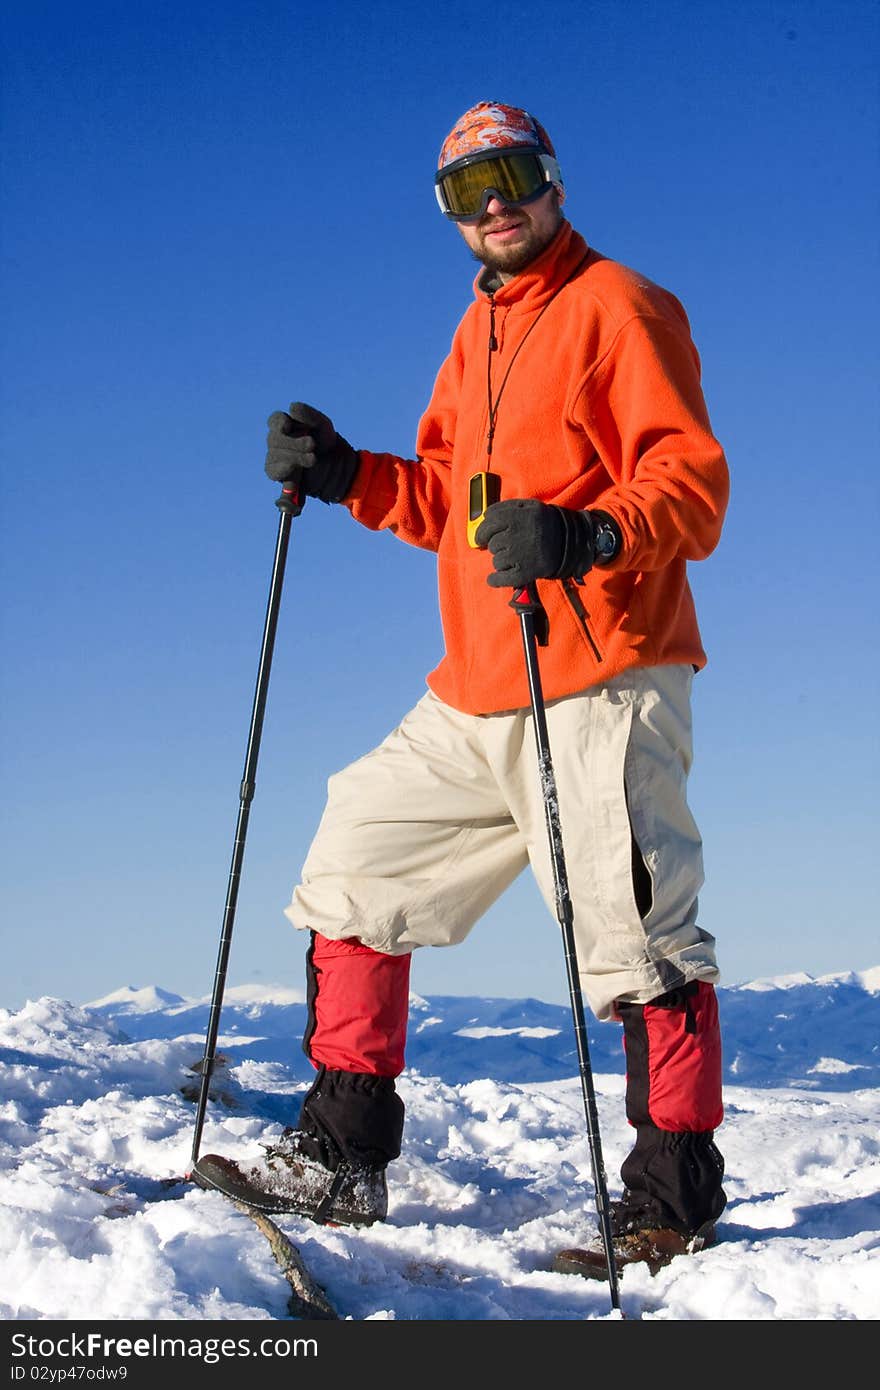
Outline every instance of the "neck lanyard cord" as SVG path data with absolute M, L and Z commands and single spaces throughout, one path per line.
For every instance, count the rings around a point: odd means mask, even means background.
M 490 328 L 487 367 L 488 426 L 487 441 L 487 469 L 491 469 L 491 462 L 495 429 L 500 401 L 514 364 L 527 339 L 546 311 L 565 287 L 572 281 L 584 264 L 591 252 L 587 252 L 562 283 L 553 293 L 533 320 L 514 352 L 501 383 L 497 395 L 493 399 L 491 375 L 492 365 L 492 354 L 498 347 L 495 331 L 495 307 L 494 292 L 490 297 Z

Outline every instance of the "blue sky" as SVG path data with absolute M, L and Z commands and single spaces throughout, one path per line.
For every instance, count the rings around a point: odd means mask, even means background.
M 265 416 L 299 398 L 325 409 L 354 444 L 412 455 L 417 422 L 472 288 L 473 262 L 434 204 L 431 175 L 442 138 L 462 110 L 484 97 L 528 106 L 549 129 L 562 162 L 571 220 L 593 245 L 675 291 L 691 316 L 713 424 L 729 455 L 734 490 L 722 545 L 691 574 L 710 662 L 695 688 L 696 760 L 690 796 L 706 842 L 702 924 L 717 936 L 725 984 L 798 969 L 814 973 L 876 965 L 877 608 L 878 12 L 872 3 L 498 3 L 493 6 L 323 3 L 44 4 L 5 6 L 2 233 L 4 967 L 3 1006 L 48 993 L 83 1001 L 127 982 L 207 994 L 212 982 L 276 527 L 275 490 L 263 474 Z M 327 776 L 376 744 L 418 698 L 441 650 L 433 557 L 357 527 L 343 510 L 310 503 L 294 527 L 230 967 L 230 982 L 303 983 L 302 941 L 281 915 L 323 806 Z M 459 948 L 417 954 L 412 986 L 420 992 L 567 998 L 562 952 L 548 911 L 524 876 Z

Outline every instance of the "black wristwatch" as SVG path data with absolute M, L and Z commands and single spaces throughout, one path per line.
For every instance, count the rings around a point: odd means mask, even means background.
M 608 564 L 619 554 L 622 543 L 622 537 L 617 523 L 606 513 L 599 511 L 594 511 L 592 515 L 594 522 L 594 564 L 601 567 Z

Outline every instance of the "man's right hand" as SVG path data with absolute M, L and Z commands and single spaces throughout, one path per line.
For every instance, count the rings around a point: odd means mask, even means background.
M 349 491 L 359 467 L 359 457 L 348 441 L 338 434 L 329 418 L 309 405 L 297 402 L 291 404 L 287 412 L 274 412 L 268 419 L 269 429 L 265 471 L 276 482 L 299 480 L 305 494 L 329 503 L 341 501 Z

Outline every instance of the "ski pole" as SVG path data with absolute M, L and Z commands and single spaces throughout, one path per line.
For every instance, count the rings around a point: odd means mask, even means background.
M 607 1183 L 601 1149 L 598 1116 L 577 960 L 573 926 L 573 913 L 564 857 L 557 790 L 549 743 L 545 708 L 537 656 L 537 645 L 547 645 L 549 634 L 547 614 L 538 596 L 535 584 L 515 589 L 510 605 L 520 616 L 536 744 L 553 872 L 557 915 L 562 933 L 594 1185 L 597 1214 L 606 1259 L 612 1307 L 619 1312 L 620 1304 L 617 1271 L 613 1250 Z
M 199 1066 L 201 1081 L 197 1107 L 191 1163 L 191 1169 L 198 1160 L 211 1077 L 215 1062 L 217 1040 L 251 804 L 255 790 L 255 780 L 287 554 L 292 519 L 301 513 L 306 500 L 297 480 L 285 483 L 276 504 L 280 511 L 279 524 L 242 781 L 240 786 L 239 806 L 206 1039 L 204 1056 Z

